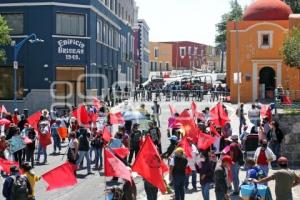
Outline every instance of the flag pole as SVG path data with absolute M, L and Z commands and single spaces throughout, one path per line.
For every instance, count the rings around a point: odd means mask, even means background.
M 107 191 L 108 193 L 107 188 L 107 180 L 105 174 L 105 152 L 104 154 L 103 159 L 103 163 L 104 169 L 103 167 L 104 171 L 104 178 L 105 188 L 105 192 L 104 197 L 105 195 L 105 200 L 109 200 L 107 198 Z M 100 176 L 101 176 L 100 170 L 98 171 Z M 103 153 L 106 149 L 106 146 L 103 150 L 104 150 Z

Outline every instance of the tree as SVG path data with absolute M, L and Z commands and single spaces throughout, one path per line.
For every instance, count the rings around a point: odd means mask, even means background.
M 221 21 L 217 24 L 216 25 L 217 34 L 215 38 L 215 42 L 217 46 L 217 48 L 221 50 L 222 54 L 221 68 L 221 72 L 223 72 L 224 57 L 224 53 L 226 50 L 226 32 L 227 22 L 230 21 L 237 20 L 237 21 L 241 20 L 241 19 L 243 15 L 243 11 L 241 6 L 233 0 L 231 0 L 230 4 L 231 8 L 230 12 L 223 14 L 221 18 Z
M 0 14 L 0 62 L 3 62 L 5 58 L 5 53 L 4 49 L 1 48 L 1 46 L 8 45 L 10 42 L 10 38 L 9 34 L 10 30 L 6 22 L 2 16 Z
M 240 4 L 237 3 L 233 0 L 231 0 L 230 3 L 231 8 L 230 12 L 223 14 L 221 18 L 221 21 L 217 24 L 216 25 L 217 34 L 215 40 L 217 46 L 225 45 L 226 43 L 226 30 L 227 22 L 230 21 L 237 20 L 237 21 L 241 20 L 241 19 L 243 15 L 243 10 Z
M 300 69 L 300 28 L 294 28 L 289 34 L 288 36 L 284 42 L 282 51 L 284 62 L 288 65 L 292 67 L 296 67 Z
M 285 1 L 289 6 L 290 4 L 290 6 L 294 13 L 300 13 L 300 0 L 285 0 Z

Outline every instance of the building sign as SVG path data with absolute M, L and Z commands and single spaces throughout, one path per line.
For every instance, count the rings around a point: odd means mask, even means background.
M 66 60 L 80 60 L 82 55 L 85 53 L 85 44 L 82 42 L 78 40 L 74 39 L 62 39 L 64 40 L 58 40 L 57 42 L 58 44 L 58 48 L 57 53 L 64 56 Z

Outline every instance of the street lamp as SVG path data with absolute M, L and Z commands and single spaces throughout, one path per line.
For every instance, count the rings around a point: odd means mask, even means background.
M 238 96 L 238 106 L 240 106 L 240 101 L 241 97 L 239 96 L 241 96 L 240 91 L 240 81 L 241 83 L 240 77 L 241 79 L 240 72 L 240 68 L 239 51 L 239 43 L 238 26 L 238 11 L 237 13 L 238 4 L 237 0 L 235 0 L 235 10 L 236 14 L 235 19 L 236 17 L 235 21 L 234 26 L 235 24 L 235 37 L 236 43 L 235 41 L 236 46 L 235 50 L 236 54 L 236 60 L 235 58 L 236 63 L 237 73 L 237 80 L 238 92 L 237 90 L 238 94 L 237 94 Z
M 44 40 L 37 38 L 36 34 L 33 33 L 25 38 L 20 42 L 18 44 L 14 45 L 14 59 L 13 63 L 14 73 L 14 105 L 15 109 L 17 107 L 16 103 L 17 99 L 17 76 L 18 62 L 17 60 L 18 54 L 20 50 L 27 41 L 29 41 L 31 43 L 44 42 Z

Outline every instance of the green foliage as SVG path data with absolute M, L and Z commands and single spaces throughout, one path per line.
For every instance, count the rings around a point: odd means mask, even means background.
M 5 53 L 4 49 L 1 48 L 1 46 L 7 45 L 11 42 L 9 34 L 10 30 L 6 22 L 2 16 L 0 14 L 0 62 L 4 61 L 5 57 Z
M 290 6 L 292 9 L 294 13 L 300 13 L 300 0 L 285 0 L 285 1 L 289 6 L 290 4 Z
M 221 18 L 221 21 L 217 24 L 216 25 L 217 34 L 215 38 L 215 41 L 218 47 L 225 46 L 226 46 L 226 26 L 228 21 L 232 21 L 237 20 L 237 21 L 241 20 L 241 19 L 243 15 L 243 10 L 240 4 L 236 4 L 234 0 L 231 0 L 230 3 L 231 8 L 230 12 L 223 14 Z
M 285 63 L 290 66 L 300 68 L 300 29 L 298 28 L 294 28 L 289 34 L 288 36 L 284 42 L 282 52 L 284 60 Z

